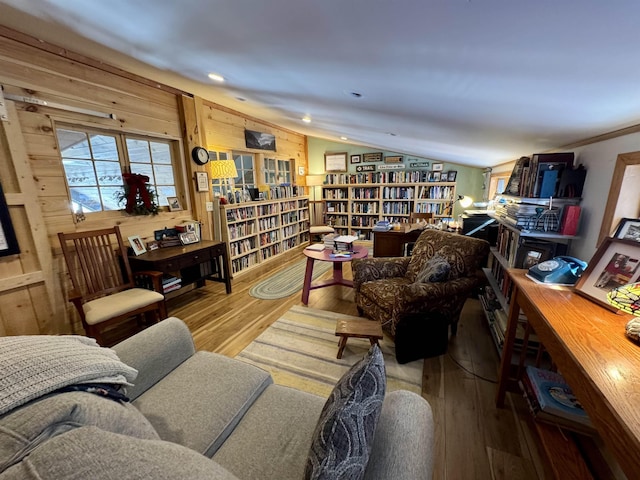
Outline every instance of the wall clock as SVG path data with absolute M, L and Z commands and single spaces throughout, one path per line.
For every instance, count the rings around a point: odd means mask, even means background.
M 201 147 L 194 147 L 191 152 L 193 160 L 198 164 L 201 165 L 205 165 L 209 160 L 209 154 L 207 150 L 205 148 Z

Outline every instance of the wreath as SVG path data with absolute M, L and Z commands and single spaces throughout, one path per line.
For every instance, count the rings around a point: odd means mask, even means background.
M 155 191 L 148 185 L 149 177 L 144 175 L 138 174 L 124 173 L 122 176 L 124 180 L 123 190 L 116 193 L 116 195 L 119 205 L 126 201 L 125 210 L 128 214 L 135 215 L 157 215 L 159 211 L 158 205 L 156 201 L 157 196 Z

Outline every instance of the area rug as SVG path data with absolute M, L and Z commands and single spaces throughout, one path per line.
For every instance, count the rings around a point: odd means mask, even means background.
M 335 384 L 350 367 L 364 356 L 370 347 L 369 341 L 364 339 L 349 338 L 342 359 L 337 359 L 338 339 L 335 335 L 336 320 L 355 318 L 351 316 L 295 305 L 235 357 L 269 371 L 276 383 L 327 397 Z M 403 389 L 421 394 L 423 359 L 400 365 L 395 358 L 395 345 L 386 336 L 380 343 L 385 359 L 388 391 Z
M 249 294 L 256 298 L 270 300 L 287 297 L 301 290 L 303 286 L 304 278 L 306 267 L 306 258 L 285 269 L 276 273 L 265 280 L 257 284 L 250 289 Z M 332 263 L 329 262 L 317 261 L 314 265 L 312 278 L 315 279 L 332 268 Z

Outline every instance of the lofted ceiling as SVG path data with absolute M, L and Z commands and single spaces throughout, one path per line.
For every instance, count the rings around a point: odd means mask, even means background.
M 606 2 L 599 0 L 266 0 L 160 0 L 115 0 L 93 3 L 82 0 L 0 0 L 1 24 L 306 135 L 438 160 L 480 167 L 492 166 L 537 152 L 543 152 L 640 123 L 640 63 L 638 59 L 640 2 L 629 0 Z M 211 71 L 226 77 L 222 84 L 206 77 Z

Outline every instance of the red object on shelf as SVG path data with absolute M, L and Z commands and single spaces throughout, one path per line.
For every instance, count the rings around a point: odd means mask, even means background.
M 578 228 L 579 221 L 581 212 L 581 207 L 579 206 L 572 205 L 564 207 L 564 213 L 560 233 L 563 235 L 576 235 Z

